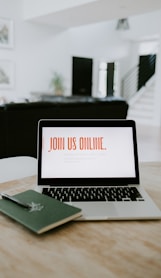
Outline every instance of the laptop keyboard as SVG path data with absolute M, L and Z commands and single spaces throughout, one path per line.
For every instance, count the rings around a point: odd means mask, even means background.
M 43 190 L 43 194 L 47 195 L 63 202 L 71 202 L 71 201 L 75 202 L 80 201 L 113 201 L 144 201 L 144 200 L 140 194 L 136 187 L 114 186 L 110 187 L 85 187 L 81 188 L 77 187 L 78 188 L 68 187 L 44 188 Z

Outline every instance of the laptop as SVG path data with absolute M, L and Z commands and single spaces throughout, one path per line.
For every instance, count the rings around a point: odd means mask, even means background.
M 43 194 L 80 208 L 82 209 L 82 216 L 77 220 L 124 220 L 147 219 L 161 219 L 161 212 L 139 183 L 139 171 L 136 132 L 135 122 L 131 120 L 106 120 L 102 119 L 96 120 L 68 119 L 44 120 L 39 120 L 38 127 L 38 181 L 37 190 Z

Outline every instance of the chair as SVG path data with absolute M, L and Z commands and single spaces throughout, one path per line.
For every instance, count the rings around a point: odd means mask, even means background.
M 29 176 L 36 175 L 37 173 L 37 159 L 32 157 L 26 156 L 18 156 L 14 157 L 4 158 L 0 159 L 0 183 L 5 182 L 12 180 L 23 178 Z

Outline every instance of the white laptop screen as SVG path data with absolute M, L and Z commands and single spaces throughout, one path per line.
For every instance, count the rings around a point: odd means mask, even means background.
M 39 166 L 42 180 L 52 181 L 60 179 L 66 181 L 64 180 L 94 179 L 105 180 L 110 179 L 114 180 L 121 179 L 135 179 L 137 174 L 136 171 L 136 153 L 134 141 L 133 127 L 129 126 L 113 126 L 109 125 L 103 126 L 43 126 L 41 129 L 42 144 L 40 149 L 41 153 L 40 157 L 41 161 Z

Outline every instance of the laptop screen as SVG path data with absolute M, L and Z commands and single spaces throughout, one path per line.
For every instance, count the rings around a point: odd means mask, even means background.
M 68 185 L 79 184 L 87 182 L 93 184 L 100 184 L 100 185 L 108 183 L 116 184 L 129 183 L 138 183 L 138 169 L 137 152 L 136 139 L 135 124 L 133 121 L 121 120 L 41 120 L 39 123 L 39 136 L 38 159 L 38 184 L 43 185 L 55 185 L 59 184 Z

